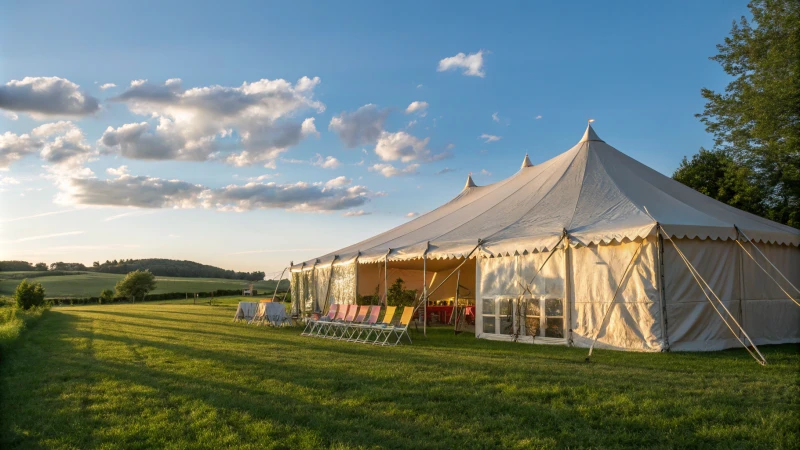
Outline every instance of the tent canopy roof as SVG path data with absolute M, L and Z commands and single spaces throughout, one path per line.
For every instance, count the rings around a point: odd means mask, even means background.
M 710 198 L 640 163 L 605 143 L 589 125 L 580 141 L 566 152 L 535 166 L 526 157 L 519 171 L 507 179 L 485 186 L 476 186 L 470 176 L 463 190 L 449 202 L 409 222 L 358 243 L 307 262 L 306 266 L 354 259 L 357 255 L 362 263 L 383 260 L 387 254 L 390 260 L 418 259 L 427 253 L 429 259 L 460 258 L 467 256 L 480 243 L 483 254 L 495 255 L 549 250 L 556 245 L 566 230 L 572 245 L 602 244 L 642 238 L 654 233 L 656 221 L 675 238 L 735 239 L 737 226 L 755 241 L 794 245 L 800 245 L 800 230 L 750 214 Z

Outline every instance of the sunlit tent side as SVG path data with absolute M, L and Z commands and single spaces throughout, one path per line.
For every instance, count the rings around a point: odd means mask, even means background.
M 355 303 L 357 295 L 380 294 L 385 302 L 387 287 L 399 277 L 432 301 L 454 296 L 456 277 L 435 289 L 458 266 L 466 300 L 476 302 L 476 336 L 482 338 L 573 345 L 644 351 L 681 350 L 715 350 L 744 345 L 800 342 L 800 306 L 796 286 L 800 286 L 800 231 L 733 208 L 703 195 L 643 165 L 602 141 L 589 125 L 582 139 L 571 149 L 536 166 L 526 157 L 519 171 L 505 180 L 486 186 L 476 186 L 470 177 L 462 191 L 448 203 L 403 225 L 343 249 L 291 267 L 294 308 L 301 315 L 322 310 L 332 303 Z

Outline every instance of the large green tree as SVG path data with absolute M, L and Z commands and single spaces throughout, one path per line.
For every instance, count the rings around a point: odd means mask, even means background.
M 45 291 L 40 283 L 36 282 L 31 283 L 24 279 L 17 287 L 14 294 L 15 301 L 18 307 L 24 309 L 29 309 L 33 307 L 38 307 L 44 305 Z
M 146 271 L 137 270 L 127 274 L 126 277 L 118 282 L 115 287 L 118 296 L 132 298 L 130 299 L 135 302 L 136 297 L 143 299 L 144 295 L 156 288 L 155 276 L 151 272 L 144 270 Z
M 753 20 L 742 17 L 738 23 L 734 22 L 730 35 L 718 47 L 718 54 L 710 59 L 719 63 L 733 79 L 722 93 L 702 88 L 702 95 L 707 101 L 703 112 L 697 115 L 714 137 L 715 149 L 731 156 L 736 164 L 752 170 L 754 182 L 763 189 L 762 214 L 773 220 L 800 228 L 800 0 L 754 0 L 749 5 Z
M 673 175 L 674 179 L 706 195 L 740 209 L 759 215 L 765 215 L 765 208 L 763 204 L 764 190 L 759 184 L 755 173 L 749 167 L 738 164 L 730 154 L 723 150 L 708 150 L 701 148 L 699 152 L 689 160 L 685 157 Z

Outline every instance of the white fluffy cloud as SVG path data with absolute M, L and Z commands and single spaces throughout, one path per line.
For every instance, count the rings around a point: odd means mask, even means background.
M 237 166 L 261 163 L 272 168 L 279 155 L 309 136 L 319 136 L 313 117 L 297 120 L 296 115 L 308 110 L 324 112 L 324 105 L 313 98 L 313 92 L 320 79 L 303 77 L 294 84 L 282 79 L 272 80 L 264 79 L 236 87 L 214 86 L 185 89 L 181 79 L 170 79 L 162 84 L 151 83 L 146 80 L 134 80 L 126 90 L 111 100 L 125 103 L 133 113 L 158 118 L 158 126 L 146 122 L 126 124 L 116 129 L 109 127 L 99 142 L 109 152 L 114 152 L 130 158 L 158 160 L 171 159 L 199 161 L 215 157 Z M 244 149 L 234 153 L 225 151 L 233 147 Z
M 357 217 L 372 214 L 369 212 L 365 212 L 362 208 L 362 210 L 349 211 L 344 213 L 343 216 L 348 217 Z
M 408 218 L 412 218 L 417 216 L 420 214 L 417 212 L 410 212 L 405 215 Z
M 76 125 L 69 121 L 61 121 L 54 123 L 44 124 L 34 129 L 31 134 L 38 137 L 45 138 L 54 138 L 49 141 L 45 141 L 40 155 L 43 160 L 49 163 L 65 167 L 69 170 L 79 167 L 86 162 L 95 154 L 94 150 L 85 142 L 85 138 L 82 132 Z
M 416 112 L 422 113 L 428 108 L 429 104 L 424 101 L 414 101 L 406 108 L 405 113 L 410 114 Z
M 310 212 L 319 212 L 343 210 L 363 205 L 369 200 L 369 192 L 365 186 L 331 187 L 323 185 L 299 182 L 294 184 L 258 183 L 251 183 L 241 186 L 233 185 L 218 189 L 210 190 L 205 193 L 204 206 L 224 210 L 243 211 L 247 210 L 279 208 L 293 211 Z
M 332 118 L 328 128 L 331 131 L 336 132 L 347 148 L 353 148 L 362 145 L 369 145 L 375 143 L 383 131 L 384 124 L 390 112 L 388 109 L 379 109 L 375 104 L 367 104 L 352 112 L 344 112 Z
M 336 158 L 332 156 L 323 157 L 322 155 L 318 154 L 310 161 L 312 165 L 326 169 L 335 169 L 341 166 L 341 162 Z
M 71 178 L 60 184 L 63 191 L 56 200 L 60 203 L 82 205 L 111 206 L 121 206 L 145 208 L 189 208 L 197 206 L 204 187 L 177 180 L 167 180 L 142 176 L 134 176 L 124 173 L 116 178 L 105 180 L 101 180 L 93 177 L 87 178 Z
M 10 132 L 6 132 L 0 135 L 0 170 L 8 170 L 10 165 L 28 155 L 39 151 L 43 145 L 42 141 L 27 134 L 18 135 Z
M 439 61 L 438 67 L 437 71 L 441 72 L 451 70 L 463 69 L 463 75 L 472 76 L 484 77 L 483 64 L 484 64 L 483 57 L 484 51 L 483 50 L 467 55 L 461 52 L 454 56 L 445 58 Z
M 392 133 L 382 132 L 375 148 L 375 152 L 383 161 L 394 161 L 399 160 L 403 162 L 409 162 L 417 160 L 425 161 L 430 159 L 430 151 L 427 147 L 430 138 L 420 139 L 403 131 Z
M 7 170 L 11 164 L 27 155 L 39 152 L 42 159 L 46 162 L 63 169 L 72 170 L 77 168 L 95 154 L 94 150 L 86 143 L 82 131 L 70 121 L 62 121 L 53 123 L 47 123 L 35 128 L 28 134 L 19 135 L 9 132 L 0 135 L 0 170 Z
M 488 143 L 489 143 L 498 141 L 502 139 L 502 136 L 491 135 L 489 134 L 484 133 L 478 138 L 486 140 L 483 142 Z
M 21 80 L 12 80 L 0 87 L 0 109 L 17 112 L 29 113 L 35 118 L 40 118 L 56 116 L 83 116 L 91 114 L 99 110 L 99 103 L 97 99 L 79 90 L 80 86 L 66 79 L 55 77 L 26 77 Z
M 499 114 L 500 113 L 496 112 L 492 114 L 492 119 L 493 121 L 499 123 L 500 121 Z
M 98 87 L 102 90 L 106 90 L 108 89 L 117 87 L 117 85 L 113 83 L 106 83 L 101 85 Z
M 325 183 L 310 183 L 300 182 L 292 184 L 249 182 L 243 185 L 231 185 L 214 189 L 178 180 L 168 180 L 145 176 L 134 176 L 127 173 L 125 166 L 108 171 L 114 177 L 102 180 L 92 176 L 61 179 L 58 184 L 62 191 L 56 199 L 61 204 L 150 208 L 214 208 L 219 210 L 240 211 L 277 208 L 295 211 L 320 212 L 344 210 L 364 205 L 374 195 L 364 186 L 351 186 L 351 180 L 344 177 L 335 178 Z
M 375 164 L 369 168 L 369 171 L 377 172 L 387 178 L 392 177 L 412 175 L 417 174 L 417 168 L 420 166 L 417 164 L 411 164 L 406 167 L 402 169 L 396 167 L 391 164 Z
M 346 186 L 352 183 L 352 180 L 347 178 L 344 176 L 340 176 L 326 182 L 325 185 L 326 188 L 334 188 Z

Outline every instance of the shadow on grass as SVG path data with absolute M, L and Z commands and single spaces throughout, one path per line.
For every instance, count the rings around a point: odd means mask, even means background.
M 97 310 L 49 316 L 47 333 L 25 345 L 34 354 L 3 368 L 2 447 L 61 446 L 84 448 L 105 445 L 159 447 L 167 443 L 193 447 L 239 446 L 252 443 L 275 447 L 390 447 L 394 448 L 593 447 L 779 446 L 792 443 L 791 397 L 781 399 L 779 391 L 793 377 L 778 368 L 766 372 L 742 358 L 742 352 L 721 352 L 709 355 L 648 355 L 601 351 L 593 364 L 582 363 L 586 350 L 489 342 L 437 329 L 428 339 L 415 336 L 415 346 L 381 348 L 298 336 L 299 330 L 244 327 L 222 319 L 211 322 L 176 320 L 140 313 Z M 798 366 L 795 347 L 775 347 L 764 349 L 777 358 L 783 355 L 789 368 Z M 772 427 L 750 422 L 758 417 L 771 417 Z M 757 395 L 745 396 L 741 389 L 757 390 Z M 216 330 L 197 329 L 199 323 Z

